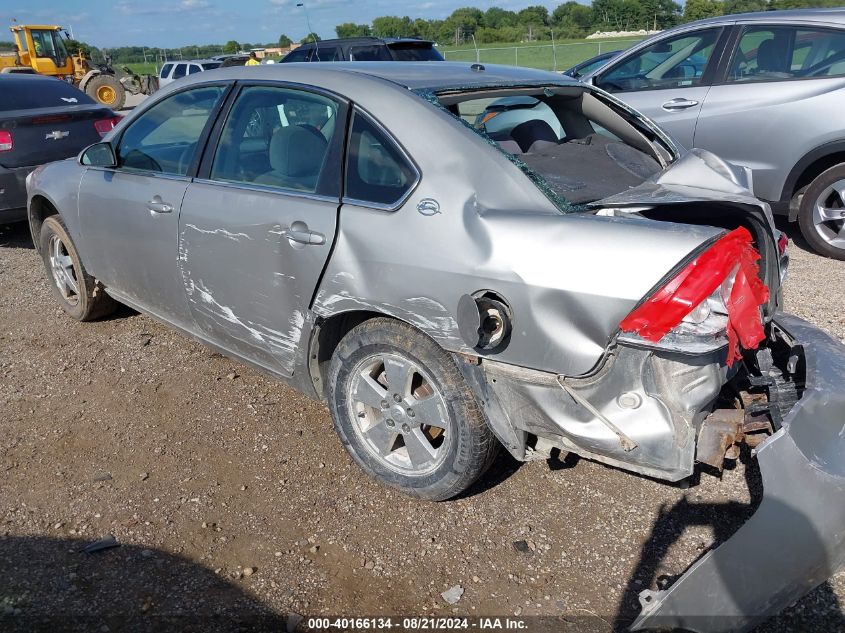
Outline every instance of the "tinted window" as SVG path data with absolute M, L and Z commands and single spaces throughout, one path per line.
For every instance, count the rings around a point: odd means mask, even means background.
M 786 27 L 749 27 L 744 31 L 730 66 L 729 81 L 736 82 L 774 81 L 788 79 L 837 76 L 845 75 L 845 32 L 841 31 Z
M 343 56 L 340 47 L 326 46 L 318 46 L 312 49 L 313 51 L 310 61 L 314 62 L 343 61 Z
M 206 62 L 201 64 L 202 68 L 207 71 L 207 70 L 211 70 L 220 67 L 221 63 L 222 62 Z
M 430 45 L 391 45 L 389 49 L 393 52 L 393 57 L 398 61 L 443 61 L 442 55 Z
M 690 87 L 700 85 L 706 67 L 712 54 L 721 31 L 720 29 L 709 29 L 662 40 L 632 55 L 599 77 L 598 86 L 613 92 Z
M 199 139 L 211 113 L 221 98 L 225 88 L 216 86 L 198 88 L 178 93 L 156 104 L 131 123 L 122 136 L 118 150 L 118 163 L 123 169 L 148 171 L 185 176 L 193 158 Z
M 186 74 L 187 64 L 177 64 L 173 75 L 173 79 L 177 79 L 185 76 Z
M 317 189 L 337 126 L 337 104 L 328 98 L 308 92 L 272 87 L 251 87 L 243 90 L 234 105 L 222 133 L 211 171 L 211 179 L 242 183 L 250 183 L 314 193 Z
M 310 48 L 305 49 L 303 48 L 299 48 L 290 52 L 283 58 L 282 62 L 304 62 L 309 61 L 311 50 Z
M 10 75 L 2 75 L 0 79 L 0 111 L 62 106 L 86 105 L 95 103 L 91 98 L 68 83 L 50 78 L 14 77 Z
M 392 61 L 392 58 L 386 46 L 382 45 L 366 45 L 364 46 L 355 46 L 350 48 L 350 59 L 354 61 Z
M 390 205 L 399 201 L 415 183 L 416 175 L 414 170 L 392 140 L 366 118 L 356 112 L 353 121 L 350 135 L 348 152 L 345 197 L 360 201 Z
M 196 64 L 190 64 L 189 67 L 188 74 L 195 74 L 203 71 L 200 65 Z
M 160 74 L 160 78 L 167 78 L 174 64 L 168 63 L 162 67 Z

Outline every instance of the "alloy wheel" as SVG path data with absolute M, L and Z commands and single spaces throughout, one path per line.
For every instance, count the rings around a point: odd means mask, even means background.
M 369 452 L 392 470 L 408 475 L 422 475 L 432 471 L 442 462 L 448 452 L 451 439 L 449 416 L 443 396 L 425 370 L 406 357 L 393 353 L 383 353 L 366 357 L 356 365 L 351 375 L 349 406 L 355 429 Z

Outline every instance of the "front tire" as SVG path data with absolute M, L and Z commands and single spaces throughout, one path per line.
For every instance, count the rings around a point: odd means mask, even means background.
M 386 318 L 375 318 L 356 326 L 341 340 L 332 357 L 329 374 L 329 404 L 337 434 L 355 462 L 372 477 L 409 495 L 428 500 L 445 500 L 460 494 L 475 482 L 489 466 L 498 451 L 498 443 L 490 430 L 474 395 L 451 356 L 432 340 L 405 323 Z
M 124 87 L 115 76 L 106 74 L 99 74 L 90 79 L 85 88 L 85 92 L 96 101 L 116 111 L 121 109 L 125 106 L 126 95 Z
M 89 321 L 108 315 L 116 309 L 117 303 L 106 294 L 104 287 L 87 272 L 60 216 L 53 215 L 46 218 L 42 224 L 40 232 L 40 250 L 52 291 L 64 311 L 78 321 Z
M 845 260 L 845 164 L 840 164 L 825 171 L 812 181 L 804 193 L 801 202 L 798 219 L 802 235 L 816 252 L 825 256 L 840 260 Z

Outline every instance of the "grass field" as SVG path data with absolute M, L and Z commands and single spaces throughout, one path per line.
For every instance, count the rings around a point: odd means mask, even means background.
M 564 70 L 580 62 L 603 52 L 628 48 L 641 40 L 641 38 L 616 38 L 612 40 L 558 40 L 553 50 L 551 43 L 547 41 L 529 43 L 521 42 L 479 45 L 478 55 L 472 44 L 456 47 L 443 46 L 437 47 L 448 61 L 475 62 L 510 65 L 550 70 Z M 158 69 L 154 62 L 125 64 L 138 74 L 156 74 Z
M 438 48 L 448 61 L 479 62 L 483 63 L 513 65 L 549 70 L 564 70 L 595 55 L 612 50 L 625 49 L 640 41 L 642 38 L 620 38 L 611 40 L 564 40 L 556 42 L 554 49 L 548 41 L 529 43 L 508 43 L 479 45 L 478 54 L 473 46 L 449 47 L 442 46 Z

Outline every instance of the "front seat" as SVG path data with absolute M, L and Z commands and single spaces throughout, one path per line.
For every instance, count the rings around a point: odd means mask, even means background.
M 758 75 L 763 75 L 767 77 L 789 77 L 790 75 L 787 68 L 785 50 L 778 47 L 774 39 L 768 39 L 760 43 L 757 53 L 757 69 Z
M 328 143 L 319 131 L 309 126 L 292 125 L 277 129 L 273 134 L 269 146 L 269 161 L 271 170 L 257 177 L 255 183 L 314 192 L 327 149 Z

